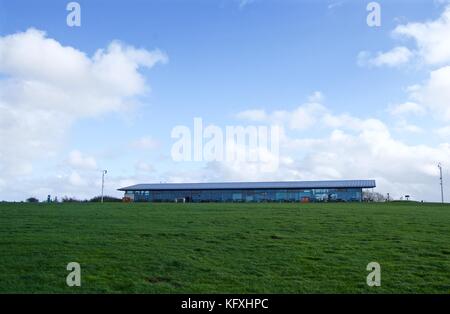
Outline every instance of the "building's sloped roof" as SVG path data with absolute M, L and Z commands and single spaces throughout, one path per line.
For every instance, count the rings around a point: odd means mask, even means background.
M 212 183 L 166 183 L 144 184 L 139 184 L 119 189 L 121 191 L 152 190 L 207 190 L 240 189 L 292 189 L 335 188 L 372 188 L 376 187 L 375 180 L 339 180 L 335 181 L 297 181 L 275 182 L 234 182 Z

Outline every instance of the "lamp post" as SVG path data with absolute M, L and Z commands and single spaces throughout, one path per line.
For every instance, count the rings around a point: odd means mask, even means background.
M 441 202 L 444 203 L 444 198 L 443 183 L 442 168 L 442 164 L 440 163 L 439 162 L 438 166 L 440 173 L 440 179 L 441 195 Z
M 101 203 L 103 203 L 104 199 L 104 180 L 106 173 L 107 175 L 107 170 L 103 170 L 102 173 L 102 184 L 101 199 Z

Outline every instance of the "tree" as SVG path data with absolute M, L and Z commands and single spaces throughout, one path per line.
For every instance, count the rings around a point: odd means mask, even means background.
M 382 194 L 377 192 L 365 191 L 363 193 L 363 199 L 364 201 L 375 202 L 382 202 L 386 201 L 386 197 Z
M 75 203 L 86 202 L 86 199 L 85 201 L 76 199 L 77 198 L 64 196 L 62 199 L 62 202 L 65 203 Z
M 122 199 L 110 196 L 103 196 L 104 202 L 122 202 Z M 89 200 L 89 202 L 101 202 L 101 196 L 97 196 Z
M 37 203 L 40 201 L 35 197 L 30 197 L 25 200 L 29 203 Z

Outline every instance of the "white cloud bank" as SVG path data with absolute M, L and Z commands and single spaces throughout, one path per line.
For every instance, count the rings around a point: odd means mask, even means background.
M 425 63 L 432 65 L 438 65 L 450 62 L 450 41 L 448 40 L 450 37 L 450 6 L 447 6 L 441 16 L 437 20 L 420 23 L 409 23 L 404 25 L 400 25 L 394 30 L 393 34 L 396 36 L 410 38 L 416 42 L 418 53 Z
M 435 146 L 425 145 L 409 145 L 394 138 L 388 126 L 380 120 L 371 118 L 363 119 L 347 114 L 334 114 L 326 106 L 315 103 L 306 103 L 291 111 L 281 111 L 267 112 L 263 110 L 247 111 L 237 115 L 241 118 L 248 117 L 251 122 L 257 121 L 271 123 L 275 122 L 282 126 L 285 130 L 280 149 L 281 159 L 280 168 L 277 173 L 268 175 L 255 172 L 244 164 L 239 167 L 235 165 L 219 164 L 209 165 L 221 171 L 226 179 L 261 180 L 275 178 L 282 180 L 344 179 L 359 178 L 376 178 L 379 191 L 398 197 L 409 193 L 417 199 L 438 199 L 438 174 L 437 161 L 450 165 L 450 143 L 446 142 Z M 393 110 L 400 114 L 411 111 L 421 113 L 423 112 L 413 105 L 405 105 Z M 420 128 L 407 124 L 402 120 L 398 126 L 412 133 L 423 132 Z M 256 112 L 255 118 L 249 116 L 251 112 Z M 314 133 L 325 134 L 313 136 Z M 297 125 L 303 126 L 300 130 Z M 445 128 L 440 133 L 445 133 Z
M 76 169 L 96 170 L 97 168 L 97 163 L 94 157 L 85 155 L 79 151 L 78 150 L 74 150 L 69 154 L 68 163 L 70 166 Z
M 389 108 L 388 111 L 395 116 L 403 116 L 413 114 L 418 116 L 422 116 L 426 113 L 431 114 L 437 121 L 450 122 L 450 39 L 450 5 L 447 5 L 440 17 L 435 20 L 420 22 L 409 23 L 397 26 L 393 32 L 394 38 L 407 39 L 412 39 L 415 45 L 414 51 L 404 47 L 397 47 L 386 53 L 379 53 L 376 58 L 371 58 L 370 53 L 366 51 L 360 52 L 358 56 L 358 65 L 381 66 L 397 66 L 407 64 L 414 60 L 425 66 L 424 69 L 429 71 L 428 78 L 421 83 L 408 87 L 408 101 L 402 104 Z M 448 3 L 447 0 L 441 3 Z
M 145 95 L 149 90 L 143 75 L 138 71 L 144 67 L 151 68 L 156 64 L 168 62 L 167 56 L 159 50 L 149 51 L 132 47 L 114 40 L 107 48 L 97 50 L 91 58 L 83 52 L 72 47 L 62 45 L 57 41 L 48 37 L 45 32 L 31 28 L 26 31 L 0 37 L 0 142 L 2 146 L 0 154 L 0 176 L 4 182 L 10 177 L 19 180 L 21 176 L 27 176 L 33 173 L 33 164 L 36 160 L 53 156 L 59 151 L 65 135 L 75 121 L 82 118 L 98 116 L 107 113 L 130 109 L 139 102 L 139 97 Z M 86 159 L 78 152 L 73 152 L 68 160 L 71 165 L 95 168 L 95 160 Z M 72 174 L 69 181 L 77 185 L 83 183 L 76 174 Z
M 423 22 L 416 22 L 399 25 L 393 30 L 392 34 L 394 38 L 403 39 L 412 39 L 415 45 L 415 49 L 411 49 L 404 46 L 398 46 L 387 52 L 378 52 L 374 58 L 369 51 L 361 51 L 358 55 L 357 61 L 360 66 L 382 66 L 395 67 L 407 64 L 415 59 L 424 64 L 434 66 L 441 66 L 450 63 L 450 41 L 447 39 L 450 38 L 450 5 L 447 5 L 440 17 L 435 20 Z
M 130 146 L 135 149 L 144 150 L 150 150 L 159 148 L 162 144 L 157 140 L 155 139 L 150 136 L 145 136 L 135 140 L 130 143 Z
M 424 108 L 420 105 L 416 103 L 412 102 L 407 102 L 403 103 L 388 107 L 388 111 L 389 113 L 395 116 L 399 116 L 414 115 L 420 116 L 425 114 L 426 112 Z
M 416 85 L 409 87 L 410 97 L 412 99 L 428 109 L 431 114 L 438 120 L 450 122 L 450 66 L 446 66 L 431 72 L 429 78 L 422 84 Z
M 358 64 L 361 66 L 369 66 L 382 67 L 380 66 L 396 67 L 407 63 L 411 60 L 413 56 L 413 52 L 411 52 L 408 48 L 404 47 L 396 47 L 389 51 L 384 53 L 379 51 L 376 57 L 372 57 L 370 52 L 364 51 L 360 52 L 358 56 Z
M 144 94 L 148 89 L 143 76 L 137 71 L 142 67 L 151 67 L 160 62 L 167 62 L 167 57 L 158 50 L 152 52 L 127 46 L 117 41 L 113 42 L 105 49 L 100 49 L 91 58 L 79 50 L 62 45 L 54 39 L 48 38 L 44 32 L 34 29 L 29 30 L 0 38 L 0 73 L 3 78 L 0 81 L 0 142 L 4 143 L 0 157 L 0 172 L 13 175 L 28 174 L 32 169 L 32 162 L 37 155 L 46 155 L 56 150 L 64 134 L 73 122 L 80 118 L 94 116 L 130 108 L 137 102 L 137 97 Z
M 447 5 L 440 17 L 433 21 L 429 21 L 421 23 L 410 23 L 403 25 L 399 25 L 392 33 L 397 37 L 403 37 L 413 39 L 416 46 L 415 55 L 417 55 L 420 62 L 426 65 L 429 70 L 428 78 L 421 83 L 409 87 L 408 90 L 410 101 L 395 108 L 391 108 L 391 113 L 396 114 L 400 114 L 413 113 L 417 115 L 423 115 L 425 111 L 427 112 L 438 121 L 450 123 L 450 18 L 450 5 Z M 446 132 L 441 131 L 437 133 L 441 135 L 446 134 Z

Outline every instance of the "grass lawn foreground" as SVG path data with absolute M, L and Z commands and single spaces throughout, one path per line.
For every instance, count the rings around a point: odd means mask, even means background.
M 75 203 L 53 204 L 0 203 L 0 293 L 297 293 L 450 293 L 450 205 L 402 202 L 398 203 L 334 203 L 313 204 L 275 203 L 248 204 L 238 203 L 168 204 L 162 203 Z M 368 287 L 366 283 L 367 263 L 377 261 L 381 266 L 381 287 Z M 67 266 L 68 262 L 78 262 L 81 266 L 81 287 L 66 286 Z

